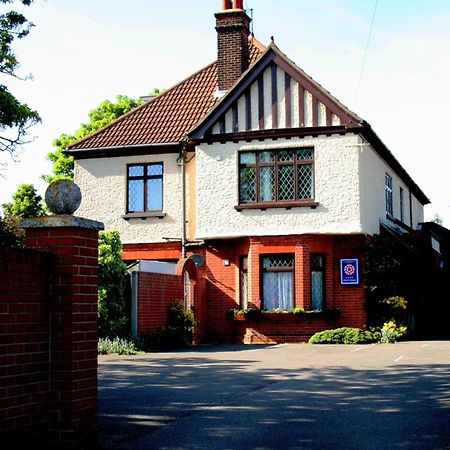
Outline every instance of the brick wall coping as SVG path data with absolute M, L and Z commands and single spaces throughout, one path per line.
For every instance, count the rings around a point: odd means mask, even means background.
M 104 223 L 70 215 L 55 215 L 53 216 L 48 216 L 35 218 L 25 219 L 21 222 L 21 227 L 26 229 L 29 228 L 65 228 L 72 227 L 85 229 L 100 230 L 104 230 Z

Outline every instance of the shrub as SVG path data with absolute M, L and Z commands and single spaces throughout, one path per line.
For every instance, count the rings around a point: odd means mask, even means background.
M 362 330 L 358 328 L 344 327 L 315 333 L 310 339 L 308 343 L 315 344 L 366 344 L 375 342 L 375 338 L 371 332 Z
M 193 327 L 196 325 L 192 312 L 185 310 L 182 302 L 175 302 L 168 308 L 168 323 L 166 327 L 158 329 L 146 335 L 141 336 L 138 340 L 138 345 L 140 349 L 147 351 L 160 349 L 181 348 L 192 344 L 194 337 Z
M 99 321 L 99 333 L 100 337 L 125 337 L 128 333 L 128 321 L 125 298 L 126 265 L 120 258 L 122 247 L 119 233 L 114 230 L 99 233 L 99 284 L 98 299 Z
M 138 349 L 133 341 L 117 337 L 113 339 L 107 338 L 100 338 L 98 342 L 98 354 L 103 355 L 109 354 L 124 355 L 133 355 L 139 353 Z
M 381 343 L 395 343 L 396 341 L 407 333 L 407 326 L 400 326 L 393 320 L 385 323 L 384 324 L 380 331 L 381 335 L 380 340 Z
M 0 218 L 0 244 L 12 247 L 24 247 L 25 232 L 20 226 L 20 222 L 19 218 L 12 216 L 5 216 L 4 218 Z

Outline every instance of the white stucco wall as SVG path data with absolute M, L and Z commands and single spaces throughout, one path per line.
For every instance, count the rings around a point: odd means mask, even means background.
M 172 154 L 89 159 L 75 160 L 75 181 L 80 187 L 83 197 L 81 205 L 76 214 L 83 217 L 103 222 L 106 229 L 116 229 L 120 232 L 123 243 L 157 242 L 164 241 L 162 237 L 169 237 L 174 238 L 181 237 L 182 212 L 181 207 L 181 180 L 180 169 L 176 163 L 177 155 Z M 163 183 L 163 212 L 167 213 L 163 219 L 155 218 L 124 220 L 122 216 L 126 209 L 126 196 L 127 164 L 138 163 L 151 163 L 154 162 L 163 162 L 164 166 Z
M 255 141 L 249 143 L 245 142 L 224 145 L 220 144 L 204 145 L 197 148 L 196 158 L 197 168 L 197 228 L 196 237 L 200 239 L 231 236 L 315 233 L 355 233 L 363 231 L 360 221 L 360 192 L 358 171 L 359 167 L 359 154 L 360 148 L 356 145 L 360 138 L 352 134 L 338 136 L 270 141 L 266 143 Z M 300 147 L 313 146 L 315 151 L 315 200 L 320 204 L 315 210 L 307 207 L 287 209 L 282 208 L 262 210 L 246 210 L 239 212 L 234 208 L 238 203 L 238 151 Z
M 399 177 L 365 141 L 360 138 L 358 145 L 360 153 L 360 168 L 361 180 L 360 184 L 361 206 L 361 216 L 362 228 L 371 234 L 379 233 L 379 218 L 386 219 L 385 184 L 385 173 L 389 174 L 392 178 L 393 202 L 393 217 L 400 220 L 400 186 L 403 190 L 404 202 L 403 222 L 410 227 L 410 193 L 409 189 L 406 185 Z M 417 224 L 423 220 L 423 207 L 412 194 L 413 228 L 417 228 Z

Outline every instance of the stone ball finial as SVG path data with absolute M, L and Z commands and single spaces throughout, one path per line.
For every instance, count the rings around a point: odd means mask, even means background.
M 73 181 L 67 180 L 57 180 L 49 185 L 45 194 L 45 201 L 50 211 L 57 215 L 71 215 L 79 208 L 82 197 L 80 189 Z

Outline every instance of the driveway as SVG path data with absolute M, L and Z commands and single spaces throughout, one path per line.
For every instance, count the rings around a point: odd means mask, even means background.
M 366 346 L 309 345 L 243 346 L 211 346 L 169 353 L 157 353 L 128 357 L 99 357 L 99 403 L 100 445 L 106 449 L 242 449 L 450 449 L 450 341 L 428 341 Z

